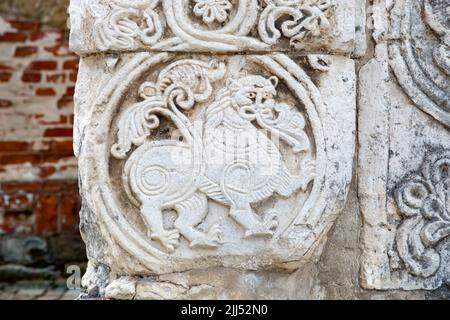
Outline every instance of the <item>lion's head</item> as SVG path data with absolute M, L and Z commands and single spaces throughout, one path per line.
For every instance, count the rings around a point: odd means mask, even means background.
M 227 82 L 227 88 L 231 94 L 231 105 L 239 114 L 242 118 L 251 121 L 255 120 L 257 114 L 271 112 L 275 103 L 274 97 L 277 95 L 276 88 L 278 84 L 278 78 L 274 76 L 267 78 L 256 75 L 252 75 L 235 80 L 230 78 Z

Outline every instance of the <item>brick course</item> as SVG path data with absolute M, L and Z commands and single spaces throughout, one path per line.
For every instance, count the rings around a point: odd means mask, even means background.
M 8 27 L 6 31 L 0 29 L 0 234 L 26 234 L 47 236 L 62 233 L 78 233 L 80 200 L 78 195 L 77 168 L 72 148 L 73 116 L 73 97 L 78 65 L 78 57 L 69 51 L 64 30 L 43 26 L 40 22 L 17 18 L 6 20 L 0 17 Z

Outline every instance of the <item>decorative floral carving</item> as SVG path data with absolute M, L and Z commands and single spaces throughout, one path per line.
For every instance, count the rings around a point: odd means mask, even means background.
M 275 44 L 282 35 L 290 39 L 291 45 L 295 46 L 296 42 L 303 40 L 308 36 L 319 36 L 322 32 L 330 27 L 329 15 L 334 5 L 334 0 L 267 0 L 267 5 L 261 15 L 259 23 L 259 33 L 262 40 L 266 43 L 271 44 Z M 278 29 L 278 23 L 280 23 L 280 27 Z
M 425 159 L 420 173 L 414 173 L 407 177 L 398 187 L 396 193 L 396 199 L 398 207 L 405 219 L 398 230 L 397 239 L 397 249 L 409 272 L 417 276 L 426 278 L 435 274 L 440 266 L 440 256 L 436 247 L 442 240 L 450 236 L 450 150 L 444 150 L 433 154 Z
M 215 21 L 220 22 L 220 23 L 225 22 L 229 15 L 229 12 L 232 8 L 232 4 L 227 0 L 194 0 L 196 3 L 193 9 L 194 14 L 198 17 L 201 17 L 203 21 L 207 24 L 211 24 Z
M 94 1 L 89 4 L 90 11 L 96 17 L 96 21 L 94 25 L 93 35 L 95 43 L 100 50 L 125 49 L 131 50 L 137 48 L 140 44 L 149 45 L 154 45 L 160 40 L 163 30 L 159 15 L 156 13 L 155 8 L 158 4 L 160 0 L 155 0 L 140 4 L 139 1 L 135 6 L 116 0 L 109 4 L 110 8 L 106 7 L 102 2 Z
M 87 53 L 96 51 L 149 49 L 159 51 L 231 52 L 246 51 L 269 51 L 273 44 L 285 49 L 284 42 L 289 42 L 294 48 L 305 49 L 305 41 L 311 41 L 313 50 L 323 49 L 340 41 L 338 33 L 332 34 L 331 29 L 346 32 L 351 32 L 347 25 L 338 19 L 330 19 L 336 11 L 335 0 L 172 0 L 126 1 L 120 0 L 79 0 L 78 11 L 71 10 L 73 15 L 81 14 L 85 16 L 84 32 L 89 36 L 79 40 L 73 32 L 71 45 L 79 53 Z M 351 1 L 344 1 L 342 10 L 348 10 Z M 169 32 L 163 32 L 166 25 Z M 327 39 L 322 41 L 321 36 Z M 71 18 L 76 22 L 76 17 Z M 198 23 L 198 18 L 203 23 Z

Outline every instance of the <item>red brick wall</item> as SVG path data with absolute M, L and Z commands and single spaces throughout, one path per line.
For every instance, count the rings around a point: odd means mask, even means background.
M 48 235 L 66 232 L 77 232 L 79 203 L 77 184 L 77 168 L 72 149 L 73 96 L 78 64 L 78 58 L 68 50 L 67 41 L 62 30 L 46 27 L 37 22 L 18 19 L 5 19 L 0 17 L 0 234 L 25 234 Z

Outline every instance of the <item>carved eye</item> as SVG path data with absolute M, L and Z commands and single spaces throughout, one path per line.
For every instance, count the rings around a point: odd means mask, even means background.
M 251 92 L 247 94 L 247 97 L 250 99 L 255 99 L 256 97 L 256 93 L 252 92 Z

